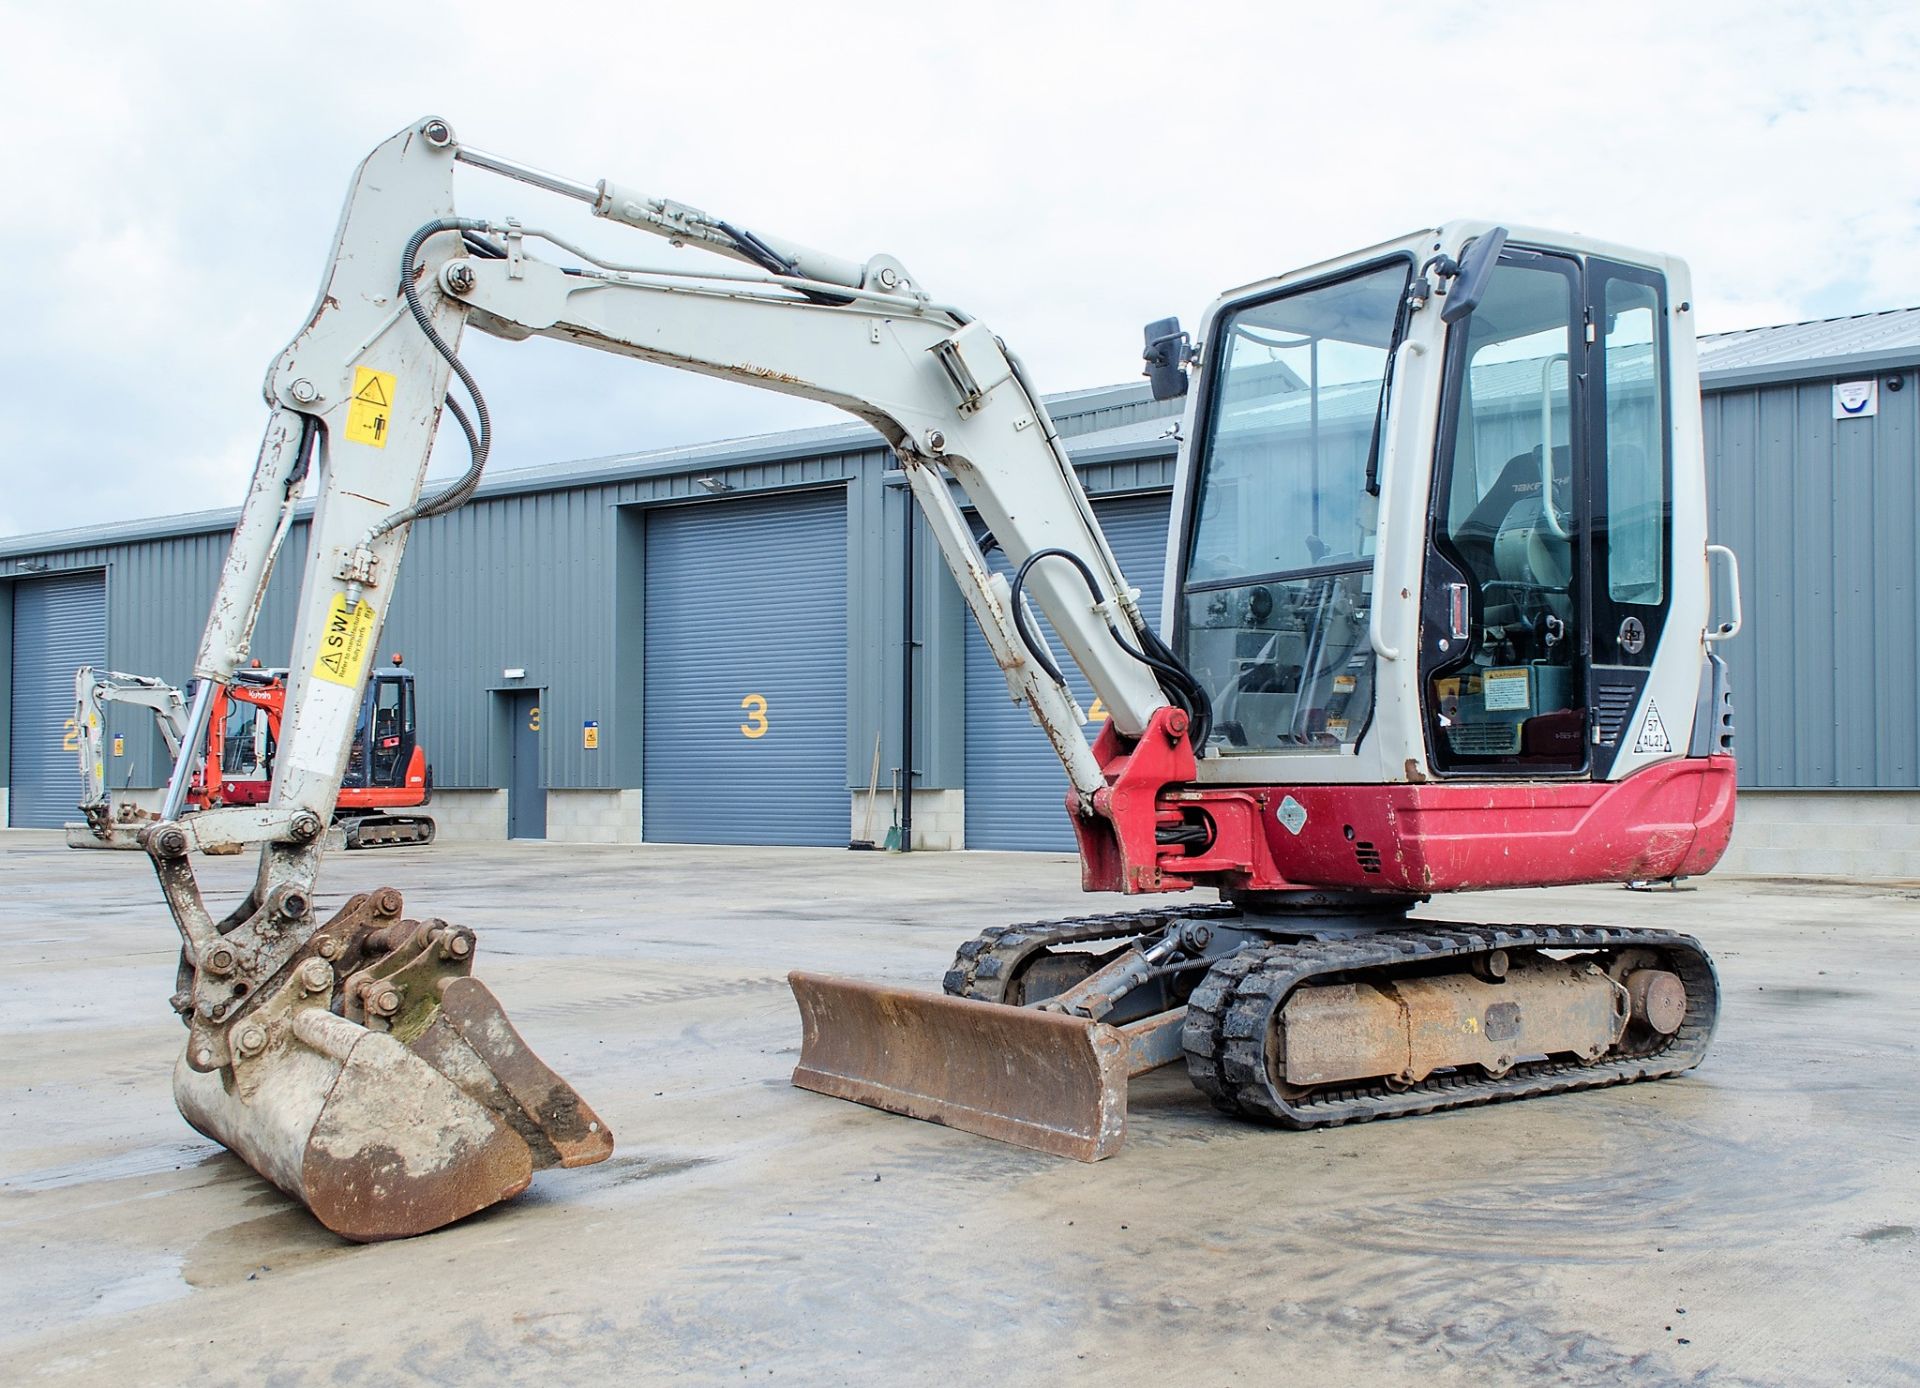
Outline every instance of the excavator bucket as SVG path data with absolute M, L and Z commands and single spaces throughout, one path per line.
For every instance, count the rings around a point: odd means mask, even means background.
M 1124 1143 L 1130 1065 L 1128 1036 L 1119 1028 L 1067 1015 L 796 971 L 788 977 L 804 1024 L 801 1054 L 792 1082 L 798 1087 L 1057 1155 L 1093 1162 L 1117 1153 Z
M 470 963 L 472 934 L 433 922 L 403 922 L 394 932 L 404 943 L 364 960 L 336 993 L 334 966 L 315 953 L 288 970 L 270 998 L 233 1028 L 231 1067 L 197 1070 L 184 1055 L 175 1068 L 175 1098 L 186 1120 L 309 1208 L 326 1227 L 356 1242 L 399 1238 L 430 1231 L 520 1193 L 538 1168 L 592 1164 L 612 1154 L 612 1134 L 575 1091 L 532 1053 L 484 984 L 448 965 Z

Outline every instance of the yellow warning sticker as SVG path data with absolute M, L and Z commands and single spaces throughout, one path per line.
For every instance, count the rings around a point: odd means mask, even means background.
M 334 594 L 323 628 L 320 650 L 312 671 L 314 677 L 357 690 L 363 683 L 377 625 L 376 612 L 372 603 L 362 600 L 350 611 L 344 594 Z
M 345 431 L 348 440 L 373 447 L 384 448 L 391 428 L 391 420 L 396 384 L 396 375 L 362 366 L 355 368 L 353 394 L 350 400 Z

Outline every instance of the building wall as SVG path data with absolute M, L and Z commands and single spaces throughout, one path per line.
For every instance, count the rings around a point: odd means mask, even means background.
M 637 831 L 644 508 L 707 500 L 706 476 L 737 497 L 765 489 L 832 487 L 846 493 L 849 534 L 847 787 L 852 825 L 861 826 L 876 734 L 880 743 L 880 837 L 901 755 L 902 550 L 910 509 L 886 449 L 840 432 L 812 451 L 754 451 L 740 443 L 666 458 L 493 479 L 470 506 L 417 527 L 380 651 L 402 651 L 421 679 L 421 719 L 450 833 L 495 837 L 505 832 L 503 734 L 495 691 L 520 685 L 544 688 L 556 737 L 548 750 L 549 816 L 556 835 L 629 838 Z M 1879 416 L 1834 421 L 1830 376 L 1802 370 L 1792 378 L 1707 385 L 1703 400 L 1713 537 L 1740 554 L 1746 631 L 1724 647 L 1735 681 L 1742 786 L 1755 792 L 1920 791 L 1920 381 L 1912 363 L 1878 363 Z M 71 569 L 106 569 L 110 666 L 184 681 L 225 551 L 231 514 L 105 530 L 99 537 L 36 550 L 34 537 L 0 543 L 0 581 Z M 924 528 L 915 523 L 914 778 L 920 846 L 950 846 L 964 788 L 963 652 L 967 613 Z M 1729 868 L 1805 871 L 1805 819 L 1871 823 L 1873 842 L 1848 848 L 1886 866 L 1920 840 L 1920 824 L 1904 798 L 1753 795 L 1744 807 Z M 1112 495 L 1171 487 L 1173 442 L 1151 438 L 1076 451 L 1089 492 Z M 1067 438 L 1176 413 L 1134 389 L 1083 393 L 1056 408 Z M 266 664 L 284 663 L 307 531 L 296 523 L 261 616 L 255 650 Z M 129 756 L 113 766 L 115 785 L 159 786 L 166 767 L 147 716 L 116 709 L 108 730 L 126 733 Z M 589 718 L 601 724 L 600 750 L 587 752 L 574 729 Z M 0 714 L 11 683 L 0 671 Z
M 1743 788 L 1920 788 L 1920 385 L 1913 370 L 1880 372 L 1879 416 L 1834 420 L 1831 377 L 1811 377 L 1732 389 L 1708 389 L 1703 399 L 1712 536 L 1739 556 L 1745 629 L 1720 647 L 1731 665 L 1736 709 L 1736 749 Z
M 924 525 L 908 502 L 889 451 L 871 434 L 819 430 L 837 447 L 754 449 L 748 444 L 696 450 L 635 466 L 617 461 L 492 478 L 469 505 L 415 526 L 380 640 L 378 660 L 400 652 L 419 679 L 419 721 L 432 761 L 442 817 L 457 836 L 503 836 L 507 746 L 504 690 L 538 688 L 551 737 L 543 754 L 553 836 L 636 838 L 640 822 L 645 513 L 650 508 L 804 488 L 844 492 L 848 528 L 847 791 L 864 806 L 876 734 L 881 741 L 883 797 L 901 766 L 902 570 L 905 526 L 914 525 L 915 782 L 920 792 L 960 792 L 963 778 L 962 655 L 967 614 Z M 34 548 L 35 536 L 0 544 L 0 611 L 12 612 L 5 580 L 76 569 L 107 571 L 109 667 L 186 683 L 227 547 L 232 512 L 101 530 L 99 541 Z M 256 628 L 253 654 L 269 667 L 286 663 L 309 527 L 303 517 L 291 528 Z M 107 735 L 124 734 L 127 754 L 108 767 L 116 791 L 162 786 L 170 768 L 149 714 L 110 705 Z M 1132 387 L 1079 393 L 1060 402 L 1061 431 L 1068 436 L 1176 412 Z M 1102 462 L 1089 469 L 1091 485 L 1131 487 L 1148 477 L 1166 486 L 1171 444 L 1149 443 L 1145 461 Z M 584 748 L 578 729 L 587 720 L 600 724 L 599 748 Z M 930 821 L 915 838 L 950 847 L 950 837 Z M 11 688 L 11 670 L 0 670 L 0 697 Z

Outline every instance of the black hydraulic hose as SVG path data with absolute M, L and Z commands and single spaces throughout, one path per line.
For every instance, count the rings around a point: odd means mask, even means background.
M 1010 588 L 1010 603 L 1017 632 L 1035 661 L 1056 684 L 1066 684 L 1065 679 L 1027 623 L 1022 593 L 1027 574 L 1038 561 L 1052 556 L 1066 559 L 1077 568 L 1095 602 L 1101 601 L 1101 593 L 1095 577 L 1084 561 L 1070 551 L 1058 548 L 1037 550 L 1025 560 L 1016 572 Z
M 469 231 L 463 234 L 463 242 L 469 251 L 479 258 L 492 260 L 508 258 L 508 252 L 496 243 L 476 232 Z
M 427 223 L 414 232 L 403 249 L 400 287 L 412 316 L 430 344 L 449 365 L 473 401 L 475 418 L 470 420 L 457 401 L 449 398 L 446 405 L 467 438 L 471 456 L 470 466 L 460 478 L 432 498 L 421 500 L 385 519 L 373 529 L 370 539 L 412 522 L 449 511 L 466 502 L 481 480 L 491 443 L 490 415 L 485 400 L 472 376 L 436 328 L 419 295 L 415 279 L 416 263 L 421 247 L 433 235 L 452 230 L 467 234 L 485 231 L 486 222 L 457 218 L 443 218 Z
M 1140 632 L 1142 649 L 1131 645 L 1114 622 L 1108 620 L 1109 633 L 1123 652 L 1153 670 L 1166 697 L 1189 716 L 1189 743 L 1197 749 L 1203 747 L 1211 732 L 1213 716 L 1210 696 L 1198 680 L 1181 663 L 1176 655 L 1151 629 Z M 1066 683 L 1029 626 L 1021 597 L 1027 575 L 1037 561 L 1050 557 L 1064 558 L 1077 569 L 1095 602 L 1104 601 L 1099 584 L 1089 566 L 1078 556 L 1060 547 L 1037 550 L 1019 566 L 1010 588 L 1010 599 L 1017 632 L 1038 664 L 1058 684 Z

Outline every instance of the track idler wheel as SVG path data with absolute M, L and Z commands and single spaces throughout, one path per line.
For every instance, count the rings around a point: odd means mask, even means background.
M 437 922 L 398 922 L 369 930 L 365 919 L 351 920 L 358 897 L 261 991 L 265 999 L 230 1027 L 231 1065 L 202 1072 L 183 1055 L 174 1072 L 175 1098 L 186 1120 L 306 1206 L 328 1229 L 359 1242 L 404 1237 L 436 1229 L 520 1193 L 538 1168 L 592 1164 L 612 1154 L 612 1134 L 579 1095 L 528 1048 L 489 989 L 471 976 L 473 933 Z

